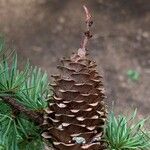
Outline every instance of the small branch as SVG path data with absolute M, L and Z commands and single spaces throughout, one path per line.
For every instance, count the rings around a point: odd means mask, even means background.
M 16 111 L 17 112 L 23 113 L 24 114 L 30 119 L 36 123 L 40 125 L 43 123 L 43 116 L 39 113 L 36 112 L 32 110 L 28 110 L 27 108 L 18 102 L 13 98 L 9 97 L 4 97 L 0 96 L 1 99 L 12 108 L 12 110 Z
M 85 11 L 86 17 L 86 23 L 87 27 L 86 25 L 87 31 L 84 32 L 84 37 L 83 41 L 81 45 L 81 49 L 86 50 L 87 46 L 89 40 L 92 36 L 90 32 L 90 27 L 92 26 L 93 22 L 91 18 L 92 18 L 92 17 L 89 11 L 85 5 L 83 7 Z

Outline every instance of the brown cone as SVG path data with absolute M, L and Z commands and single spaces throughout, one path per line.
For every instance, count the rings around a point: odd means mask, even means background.
M 53 103 L 49 103 L 49 107 L 46 111 L 44 124 L 48 126 L 48 129 L 42 134 L 44 138 L 50 140 L 52 139 L 54 147 L 59 150 L 105 150 L 104 142 L 102 142 L 103 128 L 106 118 L 106 110 L 105 105 L 103 101 L 104 95 L 102 91 L 103 87 L 101 80 L 102 77 L 98 75 L 95 69 L 96 66 L 94 61 L 89 60 L 86 53 L 85 49 L 79 49 L 77 54 L 73 54 L 70 59 L 63 59 L 60 66 L 58 66 L 59 72 L 60 70 L 60 75 L 53 76 L 55 80 L 53 86 L 52 84 L 54 90 Z

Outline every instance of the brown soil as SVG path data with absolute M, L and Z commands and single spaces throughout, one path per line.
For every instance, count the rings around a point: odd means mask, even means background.
M 129 113 L 138 107 L 138 114 L 139 118 L 148 116 L 150 113 L 150 51 L 150 4 L 149 0 L 88 0 L 90 1 L 82 0 L 4 0 L 0 0 L 0 33 L 3 33 L 6 37 L 10 46 L 15 48 L 18 52 L 20 57 L 20 60 L 29 58 L 32 64 L 38 66 L 47 71 L 49 75 L 56 72 L 56 65 L 59 58 L 70 55 L 71 53 L 79 48 L 81 38 L 85 25 L 83 21 L 84 19 L 84 14 L 82 8 L 82 4 L 87 4 L 91 11 L 94 17 L 94 23 L 93 32 L 94 36 L 89 46 L 89 51 L 91 55 L 96 61 L 98 65 L 98 70 L 103 73 L 104 77 L 107 97 L 107 102 L 111 107 L 114 100 L 115 106 L 116 113 L 124 112 L 122 113 Z M 140 73 L 140 77 L 138 81 L 131 81 L 127 75 L 127 70 L 132 69 Z

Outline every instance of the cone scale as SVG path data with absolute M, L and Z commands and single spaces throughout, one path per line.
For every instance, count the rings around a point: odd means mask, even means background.
M 103 131 L 103 127 L 105 123 L 106 117 L 106 110 L 104 102 L 103 86 L 102 82 L 102 78 L 96 70 L 96 66 L 95 62 L 89 59 L 85 49 L 80 48 L 77 53 L 72 55 L 69 59 L 61 59 L 61 65 L 57 67 L 60 73 L 61 74 L 53 76 L 54 80 L 54 84 L 52 86 L 54 90 L 53 101 L 49 103 L 48 109 L 47 109 L 44 117 L 45 119 L 44 124 L 48 126 L 48 129 L 42 134 L 44 138 L 48 139 L 53 141 L 54 148 L 58 150 L 105 150 L 105 145 L 102 139 Z

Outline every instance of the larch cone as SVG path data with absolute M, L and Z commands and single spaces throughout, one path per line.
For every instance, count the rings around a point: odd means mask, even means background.
M 106 107 L 104 100 L 105 97 L 103 91 L 102 77 L 98 73 L 96 70 L 96 65 L 94 61 L 89 59 L 85 49 L 80 48 L 77 54 L 73 54 L 69 59 L 65 59 L 65 58 L 61 60 L 61 65 L 57 67 L 60 73 L 59 75 L 54 75 L 54 83 L 52 86 L 54 90 L 53 101 L 49 103 L 48 109 L 46 109 L 44 125 L 47 125 L 48 127 L 44 133 L 42 134 L 44 138 L 48 139 L 53 141 L 54 148 L 58 150 L 105 150 L 105 143 L 102 139 L 104 129 L 103 129 L 106 119 L 107 114 Z

